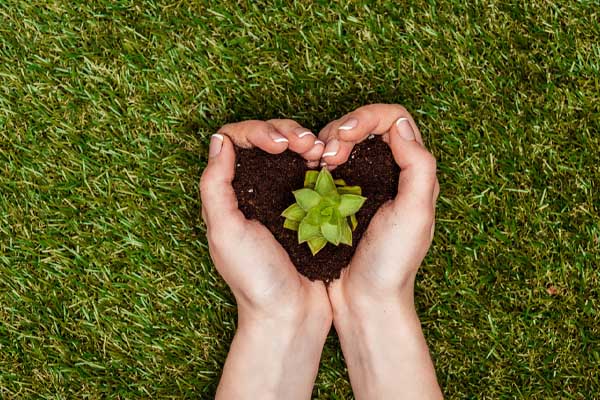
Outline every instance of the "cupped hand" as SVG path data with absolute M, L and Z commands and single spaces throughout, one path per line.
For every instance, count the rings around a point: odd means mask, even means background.
M 439 186 L 436 176 L 436 163 L 434 157 L 425 149 L 419 130 L 410 114 L 401 105 L 373 104 L 361 107 L 326 126 L 318 135 L 326 144 L 322 161 L 331 169 L 345 162 L 355 144 L 365 139 L 371 134 L 382 135 L 383 139 L 390 147 L 395 160 L 401 169 L 397 196 L 380 208 L 372 219 L 358 246 L 352 261 L 339 280 L 333 283 L 328 290 L 334 307 L 341 302 L 350 303 L 362 303 L 367 307 L 384 302 L 402 300 L 412 304 L 414 280 L 418 269 L 430 246 L 434 230 L 435 203 L 439 192 Z
M 210 143 L 208 164 L 202 176 L 200 185 L 203 217 L 206 224 L 210 254 L 218 271 L 230 287 L 237 301 L 240 322 L 272 320 L 279 324 L 298 323 L 310 316 L 324 321 L 324 325 L 331 324 L 331 310 L 325 287 L 322 282 L 312 282 L 298 273 L 287 253 L 266 227 L 254 220 L 247 220 L 239 209 L 232 183 L 235 170 L 235 157 L 234 144 L 244 148 L 257 147 L 272 154 L 281 153 L 288 149 L 300 154 L 310 163 L 315 164 L 322 156 L 323 144 L 311 132 L 292 120 L 272 120 L 268 121 L 247 121 L 225 125 L 211 139 Z
M 353 258 L 339 279 L 329 286 L 328 291 L 333 311 L 333 321 L 339 336 L 355 397 L 361 399 L 438 399 L 442 397 L 433 366 L 415 309 L 413 289 L 416 273 L 430 246 L 434 229 L 434 208 L 439 189 L 437 180 L 435 159 L 424 147 L 420 133 L 411 116 L 403 107 L 397 105 L 375 104 L 362 107 L 331 123 L 322 130 L 319 136 L 326 144 L 322 161 L 332 169 L 346 161 L 354 145 L 372 134 L 379 134 L 387 142 L 400 169 L 398 192 L 394 199 L 382 205 L 373 218 L 359 243 Z

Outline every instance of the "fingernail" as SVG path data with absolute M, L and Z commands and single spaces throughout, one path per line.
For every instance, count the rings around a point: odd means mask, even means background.
M 276 143 L 285 143 L 289 142 L 288 139 L 278 133 L 270 132 L 269 134 L 272 140 Z
M 209 157 L 211 158 L 217 156 L 220 152 L 222 148 L 224 137 L 220 134 L 213 134 L 211 137 L 210 141 L 209 150 Z
M 322 167 L 326 167 L 327 165 L 327 163 L 325 162 L 321 162 L 320 165 Z
M 358 120 L 355 118 L 350 118 L 341 125 L 338 129 L 341 130 L 350 130 L 354 128 L 358 125 Z
M 315 136 L 313 133 L 302 128 L 298 128 L 295 132 L 299 139 L 303 138 L 307 136 Z
M 397 129 L 399 134 L 403 139 L 408 141 L 415 140 L 415 135 L 411 126 L 407 118 L 401 117 L 403 118 L 399 118 L 396 122 Z
M 318 139 L 314 141 L 314 145 L 323 145 L 324 147 L 325 143 L 324 142 Z
M 338 153 L 339 147 L 339 141 L 336 139 L 332 139 L 332 140 L 328 142 L 326 146 L 322 155 L 322 157 L 329 157 L 334 156 Z

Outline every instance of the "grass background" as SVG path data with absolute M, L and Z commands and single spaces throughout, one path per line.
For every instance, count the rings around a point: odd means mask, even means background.
M 597 398 L 600 388 L 599 244 L 600 172 L 600 4 L 596 1 L 424 1 L 296 1 L 38 1 L 0 0 L 0 398 L 211 398 L 235 327 L 235 303 L 210 263 L 199 210 L 197 183 L 206 159 L 207 136 L 224 123 L 251 118 L 293 117 L 314 130 L 360 105 L 375 102 L 402 103 L 415 115 L 429 147 L 438 158 L 441 189 L 436 240 L 418 278 L 417 303 L 441 384 L 448 398 Z M 333 332 L 325 348 L 313 398 L 348 399 L 352 395 L 338 343 Z

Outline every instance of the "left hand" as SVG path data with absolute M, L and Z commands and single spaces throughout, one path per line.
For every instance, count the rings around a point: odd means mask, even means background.
M 310 397 L 323 345 L 332 322 L 332 312 L 324 282 L 313 282 L 298 273 L 285 250 L 266 227 L 256 221 L 246 219 L 239 209 L 232 183 L 235 170 L 235 155 L 233 143 L 241 147 L 258 147 L 274 155 L 289 149 L 302 155 L 309 162 L 318 162 L 324 145 L 308 130 L 291 120 L 272 120 L 267 122 L 259 121 L 246 121 L 225 126 L 211 138 L 208 164 L 201 178 L 202 213 L 206 224 L 210 254 L 218 271 L 232 290 L 238 304 L 238 329 L 227 360 L 216 398 L 305 398 Z
M 285 250 L 266 227 L 256 221 L 246 219 L 238 207 L 232 183 L 235 170 L 235 154 L 233 143 L 241 147 L 257 147 L 274 155 L 290 149 L 304 155 L 312 161 L 320 158 L 323 146 L 312 133 L 299 137 L 309 131 L 292 120 L 272 120 L 268 122 L 260 121 L 247 121 L 225 125 L 211 138 L 208 164 L 201 178 L 202 213 L 206 223 L 210 254 L 218 271 L 230 287 L 237 301 L 240 317 L 257 318 L 268 318 L 290 320 L 309 312 L 329 316 L 329 303 L 323 282 L 312 282 L 298 273 Z

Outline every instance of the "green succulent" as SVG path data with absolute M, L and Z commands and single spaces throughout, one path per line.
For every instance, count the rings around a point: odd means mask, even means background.
M 317 254 L 328 242 L 337 246 L 341 243 L 352 246 L 352 232 L 357 226 L 356 214 L 367 199 L 361 195 L 363 190 L 358 186 L 347 186 L 342 179 L 334 180 L 327 168 L 323 168 L 320 172 L 312 170 L 306 172 L 303 188 L 293 192 L 296 202 L 286 209 L 281 215 L 285 218 L 284 227 L 298 232 L 298 243 L 307 243 L 313 255 Z

